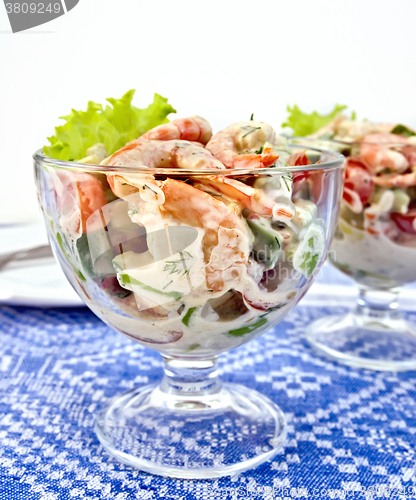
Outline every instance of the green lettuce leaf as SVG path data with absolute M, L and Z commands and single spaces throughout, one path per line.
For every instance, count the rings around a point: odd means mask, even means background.
M 119 99 L 111 98 L 106 99 L 112 106 L 106 105 L 105 109 L 99 104 L 89 100 L 86 111 L 71 110 L 69 115 L 61 117 L 66 123 L 55 128 L 55 135 L 48 137 L 50 144 L 42 149 L 46 155 L 52 158 L 62 160 L 73 160 L 85 158 L 87 148 L 97 143 L 103 143 L 110 155 L 130 141 L 138 137 L 155 126 L 168 122 L 167 116 L 177 111 L 167 102 L 169 100 L 155 93 L 153 102 L 146 109 L 139 109 L 131 104 L 135 90 L 130 90 Z
M 332 112 L 326 115 L 320 115 L 317 111 L 313 111 L 311 114 L 303 113 L 297 105 L 292 106 L 288 105 L 287 110 L 289 114 L 286 120 L 282 125 L 282 127 L 289 127 L 293 130 L 293 134 L 297 136 L 306 136 L 315 132 L 330 122 L 348 106 L 336 104 Z M 352 119 L 356 118 L 354 113 Z
M 391 131 L 392 134 L 403 135 L 401 136 L 408 137 L 415 136 L 416 134 L 416 133 L 407 127 L 401 124 L 399 124 L 395 126 Z

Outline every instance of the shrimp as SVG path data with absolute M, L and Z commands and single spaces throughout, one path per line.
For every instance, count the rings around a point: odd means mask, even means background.
M 398 188 L 405 189 L 409 187 L 416 186 L 416 165 L 410 173 L 399 174 L 395 174 L 395 173 L 378 176 L 373 177 L 373 182 L 379 186 L 389 188 Z
M 115 153 L 107 164 L 112 165 L 158 168 L 178 168 L 198 170 L 203 169 L 224 169 L 224 165 L 211 154 L 208 150 L 194 145 L 187 141 L 148 141 L 141 144 L 140 139 L 131 143 Z M 280 220 L 290 220 L 294 214 L 284 205 L 278 203 L 264 195 L 261 191 L 236 180 L 213 175 L 206 178 L 201 176 L 199 182 L 208 185 L 214 190 L 232 198 L 240 203 L 246 208 L 263 215 L 273 215 Z M 115 195 L 121 197 L 125 197 L 139 190 L 142 195 L 146 194 L 147 200 L 151 202 L 152 189 L 157 192 L 155 203 L 163 203 L 164 198 L 154 185 L 152 176 L 146 176 L 142 174 L 121 175 L 117 174 L 108 174 L 108 181 Z
M 400 173 L 405 171 L 409 167 L 409 163 L 405 156 L 398 151 L 376 144 L 362 144 L 360 148 L 360 155 L 362 160 L 370 172 L 374 174 L 378 173 L 386 169 L 389 169 Z
M 207 287 L 215 292 L 225 291 L 230 288 L 229 281 L 235 281 L 241 274 L 241 269 L 247 265 L 249 254 L 249 243 L 250 239 L 248 229 L 240 217 L 222 203 L 211 196 L 183 182 L 167 178 L 161 187 L 165 195 L 165 202 L 161 208 L 162 215 L 164 211 L 176 219 L 192 226 L 206 230 L 202 242 L 202 247 L 206 264 L 206 279 Z
M 70 233 L 79 237 L 83 233 L 94 230 L 102 225 L 98 215 L 101 208 L 107 204 L 105 196 L 101 182 L 91 174 L 61 170 L 63 171 L 58 171 L 57 176 L 53 178 L 59 204 L 59 208 L 61 216 L 60 221 L 61 225 L 67 227 L 71 227 Z
M 150 130 L 138 138 L 131 141 L 117 151 L 109 158 L 103 161 L 101 164 L 110 165 L 115 165 L 114 160 L 120 156 L 123 157 L 118 160 L 117 165 L 120 165 L 119 161 L 126 162 L 126 152 L 130 150 L 135 150 L 143 143 L 151 141 L 159 141 L 182 140 L 187 141 L 195 145 L 203 148 L 212 136 L 212 130 L 208 121 L 201 117 L 197 116 L 187 118 L 177 119 L 165 124 L 160 125 Z
M 237 180 L 222 176 L 209 176 L 198 179 L 201 184 L 207 188 L 215 192 L 226 196 L 238 202 L 245 208 L 261 216 L 273 216 L 275 220 L 286 222 L 291 220 L 295 214 L 294 208 L 286 198 L 284 204 L 282 198 L 280 203 L 275 200 L 281 198 L 274 193 L 270 196 L 262 189 L 250 186 Z
M 164 141 L 176 139 L 179 140 L 185 140 L 200 143 L 204 145 L 209 141 L 212 135 L 212 129 L 208 121 L 201 117 L 197 116 L 193 116 L 185 118 L 176 119 L 171 122 L 157 126 L 139 137 L 139 141 L 150 140 L 160 140 Z
M 187 141 L 174 140 L 162 141 L 151 140 L 143 142 L 139 139 L 131 142 L 113 154 L 108 161 L 109 166 L 122 166 L 134 168 L 171 168 L 194 169 L 224 169 L 224 165 L 220 162 L 208 151 Z M 139 191 L 146 201 L 153 201 L 160 204 L 164 202 L 164 195 L 153 182 L 154 178 L 149 174 L 133 174 L 107 174 L 108 181 L 115 195 L 122 198 Z
M 205 264 L 205 276 L 207 289 L 212 291 L 211 293 L 226 291 L 238 283 L 247 265 L 250 252 L 250 232 L 244 221 L 230 208 L 223 203 L 207 193 L 182 181 L 168 178 L 163 181 L 154 180 L 155 185 L 164 193 L 164 203 L 157 207 L 159 214 L 157 214 L 155 205 L 147 204 L 139 199 L 129 199 L 140 209 L 134 217 L 148 229 L 150 225 L 159 225 L 160 219 L 169 224 L 184 224 L 203 231 L 201 247 Z
M 332 135 L 336 133 L 341 125 L 345 122 L 350 121 L 345 114 L 340 113 L 330 122 L 315 132 L 309 135 L 308 137 L 313 138 L 319 138 L 326 134 L 330 134 Z M 349 134 L 344 134 L 347 135 Z
M 339 114 L 334 120 L 314 133 L 309 136 L 311 137 L 318 138 L 328 133 L 333 134 L 335 139 L 346 141 L 357 141 L 370 134 L 377 133 L 389 133 L 394 128 L 395 124 L 385 123 L 379 123 L 367 121 L 361 121 L 349 119 L 345 114 Z
M 256 121 L 243 121 L 234 124 L 215 134 L 205 147 L 228 168 L 254 168 L 271 167 L 280 156 L 273 151 L 271 147 L 265 147 L 263 152 L 264 143 L 272 144 L 276 141 L 275 132 L 271 126 L 265 123 Z
M 114 153 L 108 162 L 108 166 L 120 166 L 136 168 L 178 168 L 190 170 L 207 169 L 224 169 L 224 165 L 219 161 L 207 150 L 188 141 L 182 140 L 173 140 L 163 141 L 151 140 L 143 142 L 139 139 L 130 143 Z
M 164 199 L 164 195 L 153 183 L 154 179 L 152 175 L 130 174 L 132 175 L 120 174 L 107 174 L 107 180 L 113 193 L 119 198 L 123 199 L 135 193 L 139 192 L 143 200 L 157 204 L 163 203 Z

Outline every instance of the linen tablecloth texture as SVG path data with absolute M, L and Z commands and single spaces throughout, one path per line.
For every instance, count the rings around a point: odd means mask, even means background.
M 339 305 L 329 307 L 324 300 L 306 301 L 295 309 L 281 324 L 258 339 L 222 356 L 220 364 L 223 380 L 243 384 L 266 395 L 281 406 L 288 420 L 288 438 L 284 449 L 270 462 L 234 477 L 215 480 L 177 480 L 158 477 L 138 471 L 111 458 L 99 443 L 93 429 L 95 416 L 109 398 L 134 386 L 156 381 L 162 377 L 162 362 L 158 354 L 133 342 L 112 330 L 86 309 L 41 309 L 5 306 L 0 308 L 0 500 L 69 499 L 103 499 L 126 500 L 134 499 L 285 498 L 319 498 L 340 497 L 355 498 L 369 496 L 359 489 L 385 486 L 384 495 L 393 498 L 415 497 L 416 493 L 416 372 L 395 374 L 353 369 L 319 358 L 304 341 L 304 329 L 312 320 L 331 313 L 347 311 L 342 297 L 338 297 Z M 407 312 L 407 318 L 416 323 L 416 312 Z M 334 281 L 330 276 L 326 286 Z

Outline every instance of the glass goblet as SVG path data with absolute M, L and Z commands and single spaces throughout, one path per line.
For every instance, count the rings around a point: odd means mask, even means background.
M 97 416 L 96 431 L 99 439 L 110 454 L 122 462 L 154 474 L 186 478 L 213 478 L 237 473 L 252 468 L 273 457 L 284 443 L 286 432 L 285 418 L 279 407 L 260 393 L 238 385 L 222 383 L 218 376 L 218 356 L 255 338 L 280 322 L 308 290 L 320 268 L 334 233 L 342 187 L 344 158 L 339 154 L 316 149 L 313 164 L 260 170 L 214 170 L 150 169 L 102 166 L 52 160 L 39 151 L 33 156 L 39 203 L 45 219 L 51 247 L 67 278 L 88 307 L 109 326 L 142 345 L 160 352 L 164 365 L 164 377 L 159 384 L 138 387 L 111 400 Z M 289 199 L 272 202 L 283 218 L 285 206 L 293 210 L 294 217 L 284 222 L 264 213 L 260 216 L 255 212 L 266 208 L 277 188 L 289 193 Z M 294 145 L 294 152 L 304 150 Z
M 320 353 L 341 363 L 360 368 L 391 371 L 404 371 L 416 369 L 416 327 L 403 318 L 398 307 L 398 298 L 402 286 L 416 281 L 416 171 L 411 172 L 411 165 L 416 165 L 416 147 L 407 144 L 398 137 L 397 143 L 357 142 L 351 143 L 333 140 L 321 141 L 301 141 L 342 152 L 347 158 L 345 183 L 339 221 L 328 259 L 338 269 L 352 278 L 358 285 L 359 293 L 355 309 L 344 316 L 338 315 L 317 320 L 308 328 L 307 339 Z

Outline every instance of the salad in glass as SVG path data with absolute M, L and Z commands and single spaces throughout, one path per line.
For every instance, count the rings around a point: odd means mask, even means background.
M 73 111 L 50 139 L 50 145 L 34 155 L 38 194 L 54 252 L 72 285 L 87 304 L 104 322 L 135 341 L 162 353 L 166 366 L 162 384 L 138 388 L 109 402 L 97 419 L 97 435 L 109 452 L 123 462 L 154 473 L 179 477 L 214 477 L 248 469 L 274 456 L 284 441 L 286 428 L 282 412 L 273 402 L 254 391 L 220 383 L 216 372 L 218 354 L 247 342 L 277 324 L 306 293 L 323 262 L 334 231 L 341 193 L 344 158 L 337 153 L 289 145 L 270 125 L 253 119 L 237 122 L 213 135 L 209 122 L 198 115 L 169 121 L 165 118 L 174 111 L 160 95 L 145 111 L 131 106 L 132 91 L 105 108 L 90 102 L 86 112 Z M 231 422 L 227 437 L 234 436 L 233 445 L 219 453 L 204 454 L 205 436 L 223 419 Z M 189 433 L 199 444 L 191 450 L 182 447 Z M 243 443 L 238 437 L 242 426 L 251 429 Z M 180 429 L 166 433 L 180 421 Z
M 330 121 L 317 130 L 309 129 L 307 138 L 300 141 L 340 151 L 347 157 L 344 189 L 339 223 L 329 256 L 330 261 L 339 269 L 354 279 L 360 286 L 360 296 L 357 312 L 343 321 L 338 320 L 338 328 L 342 329 L 343 335 L 332 324 L 325 341 L 322 324 L 319 329 L 314 324 L 315 334 L 311 329 L 308 338 L 316 345 L 325 343 L 332 346 L 331 357 L 339 357 L 337 353 L 342 349 L 344 362 L 380 369 L 414 369 L 416 365 L 416 331 L 411 325 L 401 320 L 397 313 L 397 287 L 416 281 L 416 132 L 409 127 L 401 124 L 361 121 L 347 117 L 338 106 Z M 385 347 L 364 352 L 370 344 L 374 346 L 373 336 L 379 343 L 381 336 L 373 333 L 379 329 L 387 331 L 390 341 L 384 343 Z M 359 330 L 360 334 L 351 344 L 350 334 L 356 336 Z M 398 347 L 392 350 L 391 342 Z M 348 343 L 350 351 L 345 350 Z

